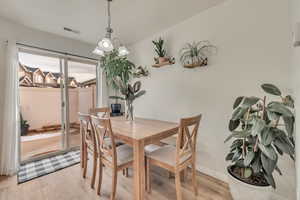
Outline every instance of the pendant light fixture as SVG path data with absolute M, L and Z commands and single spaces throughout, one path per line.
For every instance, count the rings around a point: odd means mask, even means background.
M 112 0 L 107 0 L 107 5 L 108 21 L 108 25 L 106 29 L 106 33 L 105 37 L 98 42 L 96 47 L 93 53 L 100 56 L 105 56 L 105 54 L 109 54 L 110 53 L 116 49 L 118 50 L 118 55 L 121 56 L 127 56 L 129 53 L 128 49 L 123 45 L 121 43 L 119 39 L 117 38 L 112 38 L 113 29 L 111 27 L 111 8 L 110 8 Z

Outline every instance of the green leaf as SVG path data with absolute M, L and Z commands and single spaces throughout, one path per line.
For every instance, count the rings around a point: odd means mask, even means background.
M 236 120 L 244 116 L 244 115 L 247 111 L 249 109 L 242 107 L 237 107 L 233 112 L 232 116 L 232 120 Z
M 235 139 L 230 147 L 232 149 L 234 149 L 242 146 L 243 144 L 243 140 L 241 139 L 236 139 L 236 141 Z
M 239 125 L 240 124 L 240 120 L 230 120 L 229 125 L 229 129 L 230 131 L 234 131 Z
M 140 81 L 136 81 L 138 82 L 135 82 L 133 86 L 134 90 L 135 94 L 136 93 L 140 90 L 141 86 L 141 82 Z
M 272 174 L 264 174 L 264 176 L 269 184 L 275 189 L 276 189 L 276 185 Z
M 283 152 L 289 155 L 294 155 L 295 151 L 293 146 L 287 142 L 281 139 L 278 138 L 274 140 L 274 145 Z
M 272 174 L 277 164 L 277 158 L 276 160 L 272 160 L 268 158 L 268 157 L 263 154 L 261 154 L 261 161 L 263 168 L 267 174 Z
M 272 146 L 264 146 L 263 144 L 259 143 L 258 146 L 259 148 L 262 152 L 264 154 L 272 160 L 276 160 L 277 159 L 277 155 L 275 151 Z
M 234 155 L 234 153 L 231 153 L 227 154 L 227 155 L 225 159 L 227 161 L 231 161 Z
M 241 158 L 242 152 L 243 151 L 236 151 L 233 156 L 232 161 L 233 162 L 237 162 L 235 161 L 239 160 L 240 156 Z
M 254 173 L 259 173 L 261 171 L 262 167 L 260 156 L 260 153 L 256 153 L 256 155 L 252 164 L 252 168 Z
M 259 135 L 266 125 L 264 120 L 263 120 L 259 118 L 253 118 L 252 124 L 253 122 L 252 133 L 250 133 L 254 136 Z
M 292 117 L 283 116 L 283 119 L 285 124 L 285 128 L 289 136 L 289 137 L 293 137 L 294 129 L 294 125 L 295 119 L 296 118 Z
M 275 168 L 275 169 L 279 174 L 280 175 L 282 176 L 282 172 L 281 171 L 278 167 L 277 165 Z
M 147 92 L 144 90 L 140 91 L 133 97 L 137 98 L 145 94 Z
M 245 97 L 243 100 L 242 105 L 240 106 L 248 108 L 256 104 L 260 99 L 256 97 Z
M 241 96 L 237 98 L 234 103 L 233 108 L 234 109 L 235 109 L 239 106 L 242 101 L 244 97 L 242 96 Z
M 264 84 L 261 86 L 263 90 L 267 93 L 278 96 L 281 96 L 281 92 L 275 85 L 271 84 Z
M 246 131 L 234 131 L 225 139 L 224 143 L 225 143 L 231 139 L 233 138 L 237 138 L 239 139 L 248 137 L 251 133 L 252 132 Z
M 244 160 L 244 164 L 245 166 L 249 166 L 250 164 L 253 160 L 255 156 L 255 153 L 253 151 L 249 151 L 246 156 Z
M 269 111 L 279 113 L 283 115 L 284 116 L 288 117 L 292 117 L 294 116 L 293 114 L 286 106 L 279 102 L 272 102 L 268 104 L 268 109 Z
M 265 128 L 264 128 L 262 132 L 259 135 L 259 139 L 263 145 L 267 146 L 271 144 L 275 138 L 275 134 L 273 134 L 272 129 L 268 127 L 267 127 Z
M 278 113 L 273 112 L 268 109 L 266 109 L 267 115 L 270 120 L 272 120 L 277 121 L 280 117 L 280 115 L 276 114 Z
M 252 173 L 252 169 L 250 168 L 245 168 L 244 171 L 244 178 L 248 178 L 251 177 Z

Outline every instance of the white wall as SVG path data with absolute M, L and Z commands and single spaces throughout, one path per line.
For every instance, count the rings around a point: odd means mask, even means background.
M 187 20 L 153 36 L 131 46 L 132 58 L 137 64 L 145 65 L 149 67 L 151 75 L 142 81 L 142 88 L 146 90 L 147 94 L 136 101 L 135 110 L 137 116 L 174 121 L 178 121 L 182 117 L 191 116 L 199 113 L 203 114 L 199 135 L 198 154 L 198 165 L 199 169 L 214 176 L 226 180 L 226 163 L 224 158 L 228 151 L 228 144 L 222 143 L 229 133 L 227 126 L 232 112 L 232 105 L 236 97 L 242 95 L 264 95 L 260 88 L 260 84 L 268 82 L 276 84 L 285 92 L 291 93 L 289 58 L 289 45 L 290 37 L 288 19 L 288 2 L 281 0 L 229 0 L 222 4 L 205 11 Z M 209 40 L 218 47 L 218 55 L 212 57 L 208 68 L 184 69 L 179 62 L 179 50 L 185 43 L 199 40 Z M 282 169 L 284 176 L 276 178 L 278 186 L 276 193 L 292 200 L 295 199 L 295 168 L 293 162 L 287 158 L 281 161 L 279 165 Z M 162 35 L 167 41 L 167 48 L 169 55 L 176 57 L 176 64 L 157 69 L 150 67 L 153 63 L 154 51 L 150 41 L 157 38 Z
M 300 74 L 300 47 L 295 47 L 297 48 L 292 48 L 291 57 L 291 62 L 293 73 L 293 85 L 296 101 L 296 113 L 297 117 L 296 118 L 297 132 L 298 132 L 300 124 L 300 78 L 299 80 Z M 294 30 L 294 27 L 296 22 L 300 22 L 300 1 L 298 0 L 290 0 L 290 22 L 291 34 Z M 298 133 L 296 136 L 296 149 L 297 155 L 296 159 L 297 179 L 297 200 L 300 200 L 300 137 Z
M 44 32 L 32 29 L 12 22 L 1 17 L 0 18 L 0 39 L 8 40 L 10 39 L 15 40 L 18 42 L 39 47 L 45 48 L 53 50 L 62 51 L 79 55 L 84 56 L 93 57 L 91 51 L 93 50 L 94 46 L 90 44 L 67 38 L 66 38 L 49 33 Z

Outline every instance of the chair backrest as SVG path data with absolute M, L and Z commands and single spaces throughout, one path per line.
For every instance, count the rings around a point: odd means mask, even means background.
M 95 151 L 97 150 L 96 142 L 95 133 L 91 125 L 91 119 L 90 115 L 86 114 L 78 113 L 80 124 L 80 132 L 82 140 L 89 145 L 92 145 Z
M 117 158 L 115 141 L 114 136 L 111 125 L 111 122 L 109 118 L 105 118 L 96 116 L 91 116 L 92 125 L 95 132 L 97 142 L 98 150 L 100 153 L 101 158 L 115 166 L 117 165 Z
M 93 115 L 103 117 L 110 117 L 110 108 L 108 107 L 102 107 L 100 108 L 93 108 L 89 110 L 90 115 Z
M 176 164 L 178 165 L 182 163 L 188 159 L 189 158 L 194 156 L 195 158 L 196 148 L 198 130 L 200 122 L 202 115 L 197 115 L 197 116 L 189 118 L 184 118 L 180 120 L 180 125 L 179 130 L 176 147 Z

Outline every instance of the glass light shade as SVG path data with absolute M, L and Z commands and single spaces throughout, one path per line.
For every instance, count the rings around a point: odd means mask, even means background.
M 129 54 L 129 50 L 124 46 L 120 46 L 118 50 L 119 54 L 119 56 L 125 56 Z
M 98 42 L 98 47 L 102 50 L 106 52 L 109 52 L 113 50 L 114 48 L 112 42 L 109 38 L 103 38 L 102 40 Z
M 93 54 L 99 55 L 100 56 L 104 56 L 105 54 L 103 50 L 102 50 L 98 47 L 97 46 L 93 52 Z

